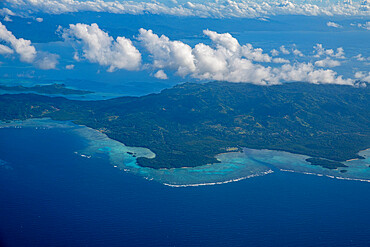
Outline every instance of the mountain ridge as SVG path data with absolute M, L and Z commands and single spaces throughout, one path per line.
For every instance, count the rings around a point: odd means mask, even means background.
M 50 117 L 56 120 L 72 120 L 78 124 L 82 124 L 105 133 L 111 138 L 130 146 L 137 146 L 149 148 L 157 155 L 155 159 L 138 158 L 138 163 L 142 166 L 157 168 L 189 167 L 217 163 L 216 155 L 227 151 L 234 146 L 239 149 L 242 147 L 279 150 L 307 155 L 339 162 L 354 158 L 360 158 L 356 153 L 370 146 L 370 114 L 369 110 L 370 100 L 370 91 L 368 87 L 362 88 L 338 85 L 319 85 L 297 82 L 271 86 L 261 86 L 249 84 L 221 82 L 210 82 L 205 84 L 193 83 L 180 84 L 159 93 L 138 97 L 122 97 L 99 101 L 82 101 L 70 100 L 60 97 L 54 98 L 29 94 L 7 95 L 0 95 L 0 120 L 24 119 L 34 117 Z

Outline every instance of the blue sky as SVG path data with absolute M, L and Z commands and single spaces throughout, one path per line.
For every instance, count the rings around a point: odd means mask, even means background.
M 0 29 L 0 78 L 9 83 L 18 83 L 26 81 L 61 80 L 76 86 L 96 84 L 114 90 L 115 86 L 126 85 L 123 90 L 135 91 L 136 87 L 141 94 L 156 91 L 186 81 L 206 81 L 217 80 L 268 85 L 293 81 L 358 85 L 357 80 L 370 81 L 370 56 L 368 40 L 370 40 L 370 4 L 366 1 L 248 1 L 116 1 L 49 1 L 7 0 L 0 5 L 1 22 Z

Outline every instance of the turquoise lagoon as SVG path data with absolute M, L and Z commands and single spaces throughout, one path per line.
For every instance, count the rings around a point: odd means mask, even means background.
M 111 164 L 118 169 L 130 173 L 140 176 L 148 180 L 156 181 L 168 186 L 177 187 L 212 185 L 233 182 L 257 176 L 261 176 L 276 172 L 295 172 L 312 175 L 325 176 L 332 178 L 348 180 L 356 180 L 366 182 L 370 182 L 370 148 L 358 153 L 365 159 L 356 159 L 342 162 L 349 167 L 332 170 L 318 166 L 314 166 L 305 161 L 309 156 L 280 151 L 263 149 L 263 150 L 244 148 L 242 152 L 230 152 L 217 155 L 216 157 L 221 163 L 212 164 L 195 167 L 190 167 L 167 169 L 155 169 L 139 166 L 136 161 L 137 157 L 155 158 L 155 154 L 147 148 L 137 147 L 130 147 L 109 138 L 104 134 L 96 130 L 83 126 L 76 125 L 70 122 L 55 121 L 45 118 L 43 119 L 29 119 L 24 121 L 0 122 L 0 128 L 33 128 L 37 129 L 54 128 L 62 128 L 81 137 L 86 144 L 84 149 L 75 151 L 75 154 L 85 158 L 91 158 L 92 156 L 104 154 L 108 157 Z M 345 174 L 340 170 L 346 170 Z

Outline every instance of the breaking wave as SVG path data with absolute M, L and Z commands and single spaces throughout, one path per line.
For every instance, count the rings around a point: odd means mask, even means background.
M 314 166 L 305 161 L 309 156 L 290 153 L 288 152 L 262 149 L 262 150 L 244 148 L 242 152 L 235 152 L 223 153 L 216 156 L 220 163 L 206 165 L 195 167 L 191 167 L 164 169 L 156 169 L 139 166 L 136 161 L 138 157 L 155 158 L 155 154 L 150 149 L 139 147 L 129 147 L 119 142 L 109 138 L 104 134 L 96 130 L 83 126 L 76 125 L 70 122 L 55 121 L 43 118 L 45 119 L 31 119 L 23 121 L 15 121 L 7 123 L 0 121 L 0 128 L 7 128 L 11 127 L 16 128 L 28 127 L 39 128 L 60 128 L 67 129 L 80 136 L 86 144 L 86 148 L 82 150 L 76 150 L 75 154 L 85 158 L 90 158 L 100 154 L 105 154 L 113 166 L 123 171 L 137 175 L 149 180 L 157 181 L 167 186 L 176 187 L 188 187 L 225 184 L 259 176 L 263 176 L 277 171 L 288 172 L 294 172 L 311 175 L 322 176 L 345 180 L 352 180 L 366 182 L 370 182 L 370 148 L 359 153 L 365 159 L 356 159 L 343 162 L 347 167 L 340 170 L 336 169 L 332 170 L 318 166 Z

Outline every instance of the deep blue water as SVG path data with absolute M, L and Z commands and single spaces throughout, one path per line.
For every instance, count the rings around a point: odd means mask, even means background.
M 300 174 L 277 172 L 261 177 L 257 177 L 223 185 L 180 188 L 172 188 L 125 173 L 113 167 L 105 156 L 87 159 L 73 153 L 83 148 L 85 144 L 79 137 L 66 130 L 58 129 L 37 130 L 30 128 L 16 129 L 0 129 L 0 158 L 7 163 L 0 166 L 0 245 L 7 246 L 370 246 L 370 183 L 337 180 Z

